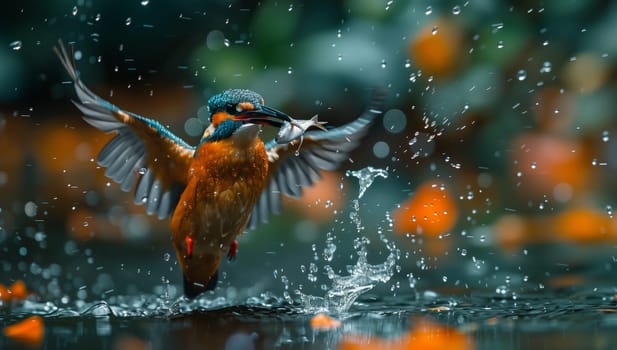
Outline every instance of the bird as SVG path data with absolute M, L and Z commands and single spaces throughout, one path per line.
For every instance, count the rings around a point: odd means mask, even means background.
M 170 228 L 177 259 L 182 269 L 184 295 L 191 300 L 204 292 L 216 289 L 219 265 L 226 255 L 233 260 L 238 250 L 237 237 L 247 230 L 269 222 L 270 216 L 281 212 L 282 196 L 300 197 L 304 188 L 311 186 L 321 179 L 320 171 L 336 170 L 361 143 L 362 139 L 381 112 L 377 107 L 381 105 L 382 94 L 375 94 L 370 106 L 358 118 L 344 125 L 323 130 L 308 131 L 298 139 L 282 144 L 273 139 L 264 143 L 260 136 L 262 126 L 280 128 L 294 120 L 289 115 L 265 105 L 262 96 L 253 91 L 245 89 L 229 89 L 210 97 L 207 103 L 209 123 L 197 145 L 190 145 L 157 121 L 122 109 L 98 96 L 83 83 L 73 60 L 60 39 L 54 50 L 72 81 L 77 99 L 72 101 L 81 113 L 84 121 L 103 132 L 116 134 L 101 150 L 97 158 L 98 164 L 106 168 L 105 175 L 118 183 L 123 191 L 128 192 L 134 187 L 134 203 L 144 205 L 147 214 L 170 220 Z

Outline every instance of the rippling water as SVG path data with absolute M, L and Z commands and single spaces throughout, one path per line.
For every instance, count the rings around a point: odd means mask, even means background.
M 44 347 L 80 348 L 95 347 L 123 349 L 122 344 L 140 344 L 154 349 L 177 348 L 265 349 L 278 348 L 301 348 L 318 349 L 335 348 L 343 335 L 348 334 L 394 338 L 402 335 L 420 318 L 429 318 L 455 327 L 471 337 L 479 349 L 520 349 L 558 346 L 562 349 L 589 348 L 606 348 L 617 341 L 617 304 L 615 300 L 615 290 L 607 289 L 593 292 L 579 292 L 566 295 L 520 295 L 516 300 L 487 295 L 469 296 L 446 296 L 427 291 L 421 295 L 402 295 L 384 298 L 373 295 L 363 295 L 349 311 L 333 315 L 342 321 L 342 327 L 325 331 L 312 329 L 309 322 L 314 313 L 298 301 L 290 303 L 283 298 L 266 293 L 259 296 L 238 300 L 205 297 L 192 301 L 182 298 L 171 300 L 152 295 L 121 296 L 77 306 L 59 307 L 50 302 L 39 303 L 29 302 L 15 308 L 3 310 L 2 326 L 34 314 L 44 315 L 46 330 Z M 20 344 L 0 337 L 1 349 L 19 348 Z

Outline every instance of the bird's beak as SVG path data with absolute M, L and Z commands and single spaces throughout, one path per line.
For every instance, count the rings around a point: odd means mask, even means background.
M 246 111 L 236 116 L 235 119 L 241 121 L 248 123 L 253 123 L 260 124 L 269 125 L 280 128 L 285 122 L 289 122 L 293 120 L 290 116 L 282 112 L 270 107 L 264 106 L 260 106 L 253 110 Z

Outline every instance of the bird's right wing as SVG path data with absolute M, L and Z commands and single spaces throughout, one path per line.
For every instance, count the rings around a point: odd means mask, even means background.
M 74 83 L 75 91 L 79 101 L 72 101 L 83 114 L 83 119 L 91 125 L 105 132 L 113 132 L 117 133 L 102 149 L 97 160 L 100 165 L 107 168 L 104 174 L 121 185 L 122 191 L 129 191 L 137 179 L 134 200 L 136 204 L 144 204 L 149 215 L 156 214 L 162 219 L 172 214 L 178 202 L 180 194 L 186 185 L 189 168 L 196 148 L 189 145 L 158 122 L 121 109 L 93 93 L 81 80 L 73 62 L 61 41 L 58 47 L 53 48 Z
M 303 187 L 309 187 L 321 178 L 320 170 L 335 170 L 345 161 L 349 159 L 349 153 L 359 145 L 361 140 L 367 133 L 376 118 L 382 114 L 380 109 L 383 103 L 383 95 L 378 92 L 374 96 L 369 108 L 355 120 L 342 126 L 325 131 L 318 130 L 306 132 L 302 140 L 295 140 L 287 144 L 277 144 L 274 140 L 265 145 L 270 161 L 266 186 L 253 210 L 248 227 L 253 229 L 260 223 L 267 223 L 271 213 L 281 213 L 282 194 L 293 197 L 301 196 Z

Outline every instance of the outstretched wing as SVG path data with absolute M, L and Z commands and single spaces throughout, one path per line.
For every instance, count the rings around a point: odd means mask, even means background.
M 91 125 L 105 132 L 113 132 L 117 133 L 102 149 L 97 160 L 100 165 L 106 167 L 105 175 L 121 185 L 122 191 L 129 191 L 137 181 L 134 200 L 136 204 L 144 204 L 149 215 L 156 214 L 162 219 L 172 214 L 178 202 L 180 194 L 186 185 L 188 171 L 195 149 L 157 122 L 121 109 L 96 95 L 80 80 L 73 62 L 61 41 L 54 50 L 73 81 L 78 101 L 72 101 L 84 115 L 84 120 Z
M 320 170 L 335 170 L 343 162 L 349 158 L 349 153 L 359 145 L 360 141 L 367 133 L 376 118 L 382 113 L 380 109 L 383 102 L 383 95 L 377 93 L 368 109 L 357 119 L 345 125 L 326 131 L 311 131 L 304 134 L 304 139 L 298 152 L 300 140 L 295 140 L 287 144 L 279 145 L 274 140 L 269 142 L 266 147 L 270 162 L 266 187 L 260 196 L 251 216 L 248 227 L 253 229 L 260 223 L 267 223 L 271 213 L 281 213 L 281 198 L 283 194 L 293 197 L 301 196 L 303 187 L 309 187 L 321 178 Z

